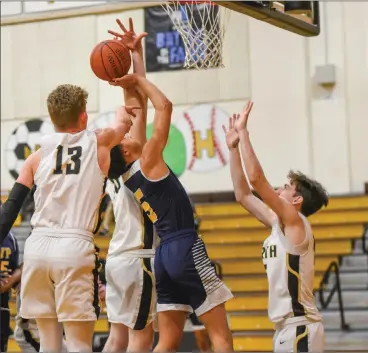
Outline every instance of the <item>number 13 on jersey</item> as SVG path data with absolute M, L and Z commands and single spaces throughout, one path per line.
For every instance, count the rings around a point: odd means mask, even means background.
M 137 189 L 134 194 L 134 195 L 137 200 L 141 205 L 141 206 L 153 224 L 154 223 L 156 222 L 158 218 L 156 213 L 155 213 L 151 207 L 148 202 L 144 201 L 142 203 L 143 193 L 141 190 L 142 189 Z
M 80 146 L 75 146 L 77 147 L 72 147 L 67 149 L 67 152 L 70 157 L 70 162 L 66 163 L 66 170 L 65 174 L 69 175 L 70 174 L 79 174 L 81 166 L 81 161 L 80 159 L 82 155 L 82 147 Z M 60 145 L 57 147 L 56 164 L 53 174 L 63 174 L 63 170 L 62 166 L 63 160 L 63 147 L 64 146 Z

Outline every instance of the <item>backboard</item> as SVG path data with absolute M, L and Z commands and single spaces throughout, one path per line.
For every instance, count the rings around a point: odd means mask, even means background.
M 234 11 L 236 11 L 252 17 L 259 20 L 306 37 L 311 37 L 319 35 L 320 31 L 319 8 L 319 1 L 219 1 L 213 0 L 217 4 L 223 6 Z M 309 14 L 304 14 L 302 8 L 309 8 Z

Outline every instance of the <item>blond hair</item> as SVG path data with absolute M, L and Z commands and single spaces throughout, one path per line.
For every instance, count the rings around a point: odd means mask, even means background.
M 60 85 L 49 94 L 47 101 L 48 112 L 53 123 L 57 128 L 63 129 L 75 126 L 78 122 L 80 114 L 86 111 L 86 106 L 88 94 L 83 88 L 74 85 L 67 84 L 63 85 Z

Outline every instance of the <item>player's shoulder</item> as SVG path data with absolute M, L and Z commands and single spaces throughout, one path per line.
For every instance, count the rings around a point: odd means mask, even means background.
M 31 168 L 33 172 L 33 174 L 35 174 L 40 163 L 41 162 L 43 150 L 42 147 L 41 148 L 31 154 L 26 160 L 25 164 L 27 164 L 29 168 Z
M 112 137 L 115 133 L 115 130 L 111 127 L 107 127 L 105 128 L 99 128 L 91 131 L 89 131 L 95 135 L 98 145 L 104 146 L 105 145 L 110 145 Z

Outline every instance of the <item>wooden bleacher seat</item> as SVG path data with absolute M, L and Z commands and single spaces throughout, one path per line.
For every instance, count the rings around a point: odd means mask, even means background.
M 234 203 L 208 204 L 201 204 L 196 206 L 196 212 L 200 218 L 215 216 L 216 217 L 239 215 L 249 214 L 239 204 L 232 202 Z M 368 197 L 364 195 L 360 195 L 358 196 L 336 197 L 332 197 L 327 208 L 322 209 L 320 212 L 328 212 L 338 210 L 357 210 L 361 209 L 368 208 Z

